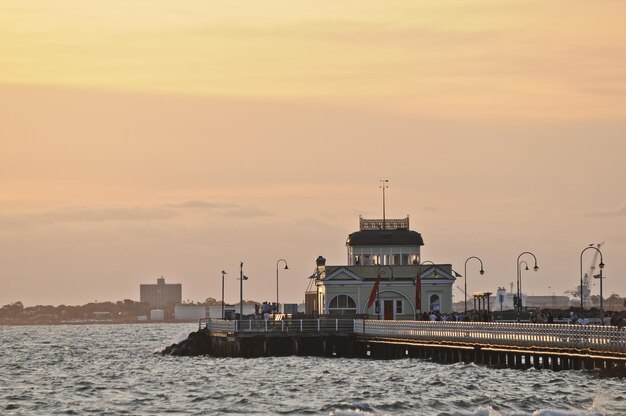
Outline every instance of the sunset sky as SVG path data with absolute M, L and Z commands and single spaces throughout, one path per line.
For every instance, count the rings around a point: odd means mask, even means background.
M 239 300 L 239 262 L 244 261 L 245 299 L 274 300 L 277 259 L 286 258 L 290 268 L 280 273 L 281 301 L 301 302 L 317 256 L 324 255 L 330 264 L 346 264 L 346 235 L 358 229 L 358 217 L 378 218 L 383 215 L 379 179 L 389 179 L 387 218 L 410 215 L 411 227 L 424 235 L 423 259 L 452 265 L 461 275 L 467 257 L 480 255 L 486 267 L 483 277 L 470 262 L 468 291 L 494 290 L 515 281 L 515 260 L 522 251 L 532 251 L 539 260 L 540 272 L 523 274 L 524 292 L 537 295 L 574 289 L 580 281 L 580 253 L 588 244 L 604 242 L 605 294 L 626 293 L 626 1 L 550 1 L 289 1 L 57 0 L 0 0 L 0 304 L 81 304 L 96 300 L 139 299 L 139 283 L 155 283 L 158 276 L 183 284 L 183 298 L 197 301 L 221 296 L 221 270 L 226 270 L 226 301 Z M 464 296 L 455 288 L 455 302 Z M 593 256 L 585 255 L 585 269 Z

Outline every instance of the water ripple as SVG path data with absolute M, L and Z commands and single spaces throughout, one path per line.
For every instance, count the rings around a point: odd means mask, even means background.
M 549 416 L 626 415 L 626 397 L 623 380 L 598 378 L 580 371 L 522 371 L 507 369 L 491 369 L 471 364 L 442 365 L 423 360 L 407 359 L 392 361 L 310 357 L 288 357 L 249 359 L 163 356 L 153 353 L 189 334 L 195 326 L 187 324 L 0 327 L 0 344 L 4 347 L 0 359 L 0 412 L 4 415 L 92 414 L 103 415 L 135 415 L 170 414 L 193 415 L 220 414 L 279 414 L 368 415 L 391 414 L 450 415 L 528 415 Z

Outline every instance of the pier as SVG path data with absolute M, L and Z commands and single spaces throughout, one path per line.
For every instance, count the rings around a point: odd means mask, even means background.
M 319 318 L 315 319 L 252 320 L 199 320 L 199 330 L 182 343 L 168 347 L 163 353 L 175 355 L 207 355 L 219 357 L 243 357 L 247 358 L 290 355 L 385 359 L 420 358 L 442 363 L 471 362 L 492 367 L 526 369 L 531 367 L 550 370 L 584 369 L 626 376 L 626 330 L 611 326 L 587 325 L 486 322 L 407 321 Z

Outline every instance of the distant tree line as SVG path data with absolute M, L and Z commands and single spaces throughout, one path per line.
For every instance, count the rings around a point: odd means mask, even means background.
M 40 305 L 25 307 L 21 301 L 14 302 L 0 307 L 0 325 L 41 324 L 75 323 L 92 322 L 125 323 L 137 322 L 137 316 L 150 316 L 150 311 L 154 309 L 163 309 L 167 317 L 173 317 L 175 304 L 157 308 L 146 303 L 126 299 L 118 302 L 93 302 L 78 306 L 61 305 L 57 306 L 47 305 Z M 222 302 L 210 297 L 203 302 L 186 301 L 181 304 L 185 305 L 216 306 Z M 244 306 L 253 306 L 261 302 L 251 300 L 244 300 Z

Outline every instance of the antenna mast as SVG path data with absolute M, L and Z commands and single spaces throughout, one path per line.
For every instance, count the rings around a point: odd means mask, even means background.
M 383 229 L 385 229 L 385 218 L 386 220 L 385 211 L 385 189 L 389 187 L 388 186 L 387 183 L 390 182 L 386 179 L 381 179 L 380 181 L 381 183 L 380 188 L 382 188 L 382 192 L 383 200 L 382 198 L 383 206 Z

